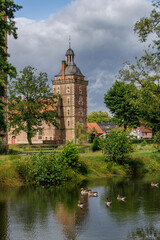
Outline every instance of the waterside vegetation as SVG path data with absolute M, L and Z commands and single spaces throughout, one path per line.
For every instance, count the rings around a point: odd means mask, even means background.
M 101 146 L 103 146 L 103 150 L 94 151 L 88 150 L 82 153 L 80 153 L 76 145 L 70 142 L 66 144 L 63 148 L 58 151 L 52 151 L 51 154 L 46 154 L 41 151 L 37 154 L 31 155 L 0 155 L 0 185 L 11 185 L 15 186 L 27 184 L 45 184 L 56 185 L 63 184 L 67 181 L 75 181 L 79 182 L 85 179 L 91 179 L 100 178 L 117 175 L 124 176 L 131 176 L 136 175 L 140 176 L 149 175 L 154 178 L 156 176 L 160 173 L 160 153 L 154 145 L 153 142 L 143 141 L 132 141 L 132 152 L 122 161 L 115 161 L 115 159 L 108 158 L 109 154 L 106 154 L 106 148 L 104 151 L 104 144 L 100 143 Z

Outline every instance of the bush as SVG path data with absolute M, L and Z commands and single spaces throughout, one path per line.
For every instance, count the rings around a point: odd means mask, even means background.
M 113 161 L 119 164 L 123 164 L 125 160 L 128 160 L 130 156 L 130 153 L 133 151 L 131 139 L 128 136 L 128 131 L 125 131 L 121 129 L 115 129 L 111 131 L 109 135 L 106 136 L 105 145 L 106 160 L 109 161 Z
M 154 142 L 154 146 L 159 152 L 160 150 L 160 131 L 158 132 L 154 135 L 153 144 Z
M 31 156 L 30 159 L 24 162 L 24 161 L 19 162 L 17 170 L 18 170 L 20 176 L 24 178 L 26 181 L 35 183 L 40 184 L 58 184 L 71 178 L 69 176 L 67 167 L 64 165 L 60 158 L 53 153 L 48 155 L 41 152 L 39 154 Z
M 93 152 L 96 151 L 100 150 L 100 146 L 99 139 L 98 137 L 95 137 L 93 141 L 93 143 L 91 147 Z
M 60 154 L 59 152 L 59 157 L 64 164 L 65 165 L 70 167 L 76 169 L 79 167 L 79 152 L 77 146 L 71 142 L 68 141 L 66 145 L 63 148 L 62 152 Z

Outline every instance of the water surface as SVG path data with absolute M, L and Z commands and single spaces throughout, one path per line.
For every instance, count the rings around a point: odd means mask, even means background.
M 50 239 L 61 240 L 86 240 L 90 239 L 99 240 L 107 240 L 152 239 L 160 240 L 160 188 L 151 188 L 151 179 L 136 179 L 124 178 L 122 179 L 116 178 L 110 179 L 94 180 L 91 182 L 81 184 L 83 185 L 67 184 L 66 186 L 57 188 L 53 187 L 31 187 L 9 188 L 0 188 L 0 240 L 46 240 Z M 89 188 L 98 192 L 99 197 L 81 197 L 80 192 L 80 187 Z M 117 194 L 126 196 L 126 202 L 117 202 Z M 105 205 L 106 196 L 112 201 L 112 207 L 106 207 Z M 84 204 L 83 209 L 78 208 L 77 203 L 80 197 Z

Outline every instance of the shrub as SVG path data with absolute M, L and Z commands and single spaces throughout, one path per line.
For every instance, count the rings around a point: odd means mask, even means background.
M 115 129 L 111 131 L 109 135 L 106 136 L 105 145 L 105 149 L 106 157 L 107 161 L 113 161 L 120 164 L 123 164 L 125 160 L 127 160 L 130 156 L 130 154 L 132 151 L 133 150 L 131 140 L 128 136 L 128 131 L 125 131 L 121 129 Z
M 154 146 L 159 152 L 160 150 L 160 131 L 158 132 L 154 135 L 153 144 L 154 142 Z
M 95 137 L 92 144 L 92 148 L 91 146 L 93 152 L 96 151 L 100 150 L 100 146 L 99 139 L 98 137 Z
M 68 173 L 68 169 L 66 167 L 60 159 L 60 158 L 53 153 L 48 155 L 41 152 L 39 154 L 31 156 L 29 160 L 24 162 L 20 162 L 17 169 L 19 173 L 26 181 L 35 183 L 40 184 L 58 184 L 69 179 L 70 179 L 70 177 Z
M 66 145 L 63 148 L 62 152 L 60 154 L 59 152 L 59 157 L 64 164 L 65 165 L 75 169 L 79 167 L 79 152 L 77 146 L 71 142 L 68 141 Z

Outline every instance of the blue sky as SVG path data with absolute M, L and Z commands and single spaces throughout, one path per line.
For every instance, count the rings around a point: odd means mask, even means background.
M 22 9 L 15 14 L 16 17 L 24 17 L 33 19 L 38 20 L 40 20 L 48 18 L 48 16 L 61 10 L 67 5 L 72 2 L 74 1 L 72 0 L 15 0 L 14 2 L 19 5 L 23 6 L 23 9 Z
M 18 28 L 18 39 L 16 40 L 9 36 L 9 46 L 8 50 L 11 56 L 9 60 L 17 69 L 18 71 L 29 65 L 33 66 L 39 71 L 48 73 L 49 84 L 57 73 L 58 74 L 61 68 L 61 61 L 65 59 L 65 54 L 69 45 L 68 40 L 71 35 L 71 46 L 75 54 L 75 63 L 80 69 L 82 73 L 89 82 L 88 89 L 88 112 L 101 110 L 105 111 L 107 110 L 104 104 L 104 95 L 114 83 L 118 70 L 122 68 L 124 62 L 127 61 L 133 62 L 135 57 L 143 54 L 145 46 L 138 41 L 138 37 L 134 34 L 133 29 L 135 22 L 144 16 L 148 16 L 151 11 L 152 7 L 150 0 L 44 0 L 15 0 L 16 3 L 24 7 L 15 14 L 16 25 Z

